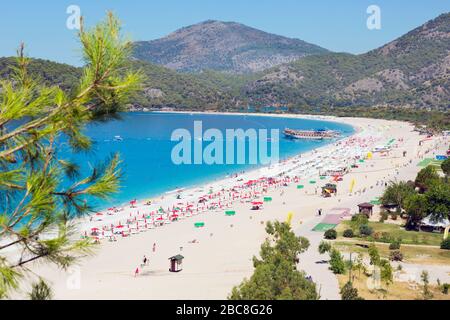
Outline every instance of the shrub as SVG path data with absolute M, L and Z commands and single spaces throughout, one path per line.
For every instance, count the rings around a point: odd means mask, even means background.
M 382 232 L 381 235 L 381 241 L 387 243 L 393 242 L 392 241 L 392 237 L 390 233 L 388 232 Z
M 347 229 L 343 232 L 343 236 L 347 238 L 353 238 L 354 236 L 353 230 L 351 229 Z
M 366 224 L 362 225 L 361 225 L 359 230 L 362 237 L 363 236 L 368 236 L 372 235 L 373 231 L 373 229 Z
M 379 222 L 383 222 L 382 223 L 387 220 L 388 220 L 388 212 L 384 211 L 380 212 L 380 217 Z
M 318 250 L 320 254 L 324 254 L 324 253 L 332 251 L 331 250 L 331 244 L 325 241 L 321 241 L 319 245 Z
M 378 232 L 374 232 L 372 235 L 372 238 L 377 241 L 378 241 L 382 239 L 382 233 Z
M 391 251 L 389 257 L 390 260 L 393 261 L 403 261 L 403 254 L 398 250 L 394 250 L 396 251 Z
M 325 239 L 332 240 L 333 240 L 337 238 L 337 233 L 335 229 L 330 229 L 328 230 L 324 233 L 324 235 Z
M 389 248 L 391 250 L 399 250 L 401 245 L 401 240 L 395 240 L 390 243 Z
M 341 288 L 340 292 L 342 300 L 363 300 L 363 298 L 359 297 L 357 289 L 353 287 L 352 283 L 349 281 Z
M 391 219 L 393 220 L 397 220 L 398 217 L 400 213 L 394 212 L 392 213 L 391 214 Z
M 448 294 L 449 288 L 450 288 L 450 284 L 446 283 L 445 282 L 442 286 L 442 293 L 444 294 Z
M 359 213 L 352 216 L 350 223 L 351 228 L 355 230 L 358 230 L 362 224 L 363 225 L 368 224 L 368 218 L 365 214 L 361 213 Z
M 448 237 L 442 241 L 441 244 L 440 248 L 442 249 L 449 250 L 450 250 L 450 237 Z

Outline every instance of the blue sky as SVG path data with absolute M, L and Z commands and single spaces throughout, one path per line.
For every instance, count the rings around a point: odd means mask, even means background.
M 78 5 L 89 26 L 102 19 L 107 10 L 113 10 L 123 22 L 124 32 L 134 40 L 149 40 L 161 37 L 181 27 L 210 19 L 239 22 L 268 32 L 301 39 L 324 47 L 331 50 L 360 53 L 379 47 L 444 12 L 450 12 L 450 0 L 312 0 L 308 1 L 296 0 L 140 0 L 47 0 L 37 1 L 3 0 L 1 5 L 0 34 L 0 56 L 10 56 L 15 54 L 15 50 L 22 41 L 26 43 L 27 52 L 30 56 L 79 65 L 79 45 L 76 38 L 76 32 L 65 27 L 68 16 L 66 10 L 69 5 Z M 381 8 L 381 30 L 370 30 L 366 28 L 367 7 L 374 4 Z

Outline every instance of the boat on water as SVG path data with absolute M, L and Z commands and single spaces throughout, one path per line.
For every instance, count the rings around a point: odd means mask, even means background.
M 316 140 L 331 139 L 336 138 L 340 136 L 340 133 L 336 131 L 330 130 L 321 129 L 313 130 L 298 130 L 286 128 L 283 132 L 286 137 L 292 139 L 305 139 Z
M 123 141 L 123 139 L 120 135 L 116 135 L 115 137 L 114 135 L 114 141 Z

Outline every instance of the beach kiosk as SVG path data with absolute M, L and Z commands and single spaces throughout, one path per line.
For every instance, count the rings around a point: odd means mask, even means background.
M 185 257 L 179 254 L 169 258 L 170 262 L 170 266 L 169 271 L 172 272 L 178 272 L 182 271 L 182 261 L 184 258 Z
M 369 218 L 372 215 L 373 211 L 373 209 L 374 205 L 366 202 L 367 203 L 363 203 L 359 204 L 358 203 L 359 213 L 363 213 L 366 214 Z
M 325 197 L 329 197 L 333 194 L 336 194 L 337 192 L 337 188 L 336 184 L 332 184 L 328 183 L 326 185 L 322 187 L 322 196 Z

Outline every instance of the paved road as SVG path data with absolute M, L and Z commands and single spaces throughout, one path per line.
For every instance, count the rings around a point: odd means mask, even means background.
M 328 269 L 329 267 L 328 261 L 329 257 L 328 253 L 320 255 L 318 251 L 318 247 L 323 238 L 323 232 L 312 231 L 312 228 L 323 219 L 323 215 L 322 217 L 315 217 L 301 226 L 295 231 L 296 235 L 306 237 L 310 242 L 310 248 L 299 256 L 300 261 L 297 267 L 301 270 L 304 270 L 307 274 L 311 276 L 313 280 L 317 285 L 318 290 L 320 290 L 321 300 L 340 300 L 341 298 L 339 292 L 340 291 L 338 281 L 335 275 Z

